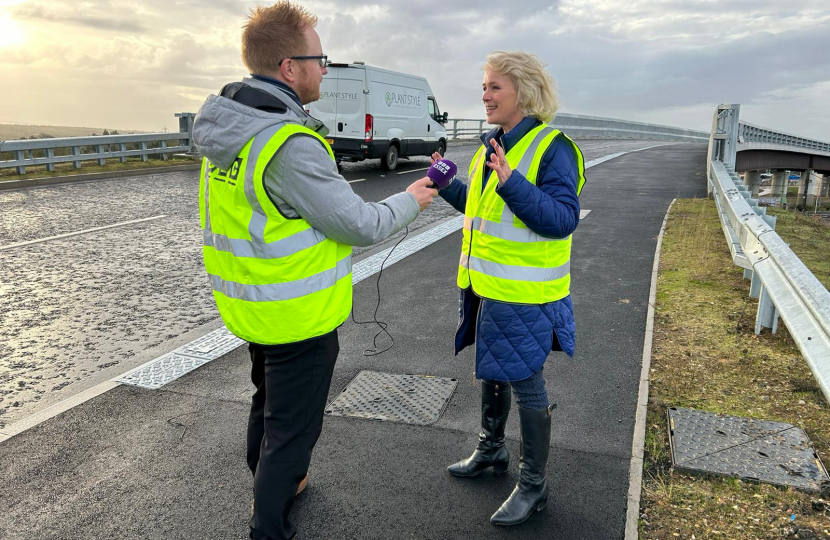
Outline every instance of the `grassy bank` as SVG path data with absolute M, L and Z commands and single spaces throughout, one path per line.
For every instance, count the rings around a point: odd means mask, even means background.
M 732 264 L 713 201 L 705 199 L 677 201 L 670 215 L 663 242 L 658 281 L 640 525 L 641 539 L 729 539 L 830 538 L 830 511 L 818 496 L 761 484 L 750 484 L 734 479 L 691 476 L 672 471 L 665 412 L 668 406 L 687 407 L 725 414 L 788 422 L 805 429 L 823 462 L 830 463 L 830 408 L 800 354 L 782 324 L 776 336 L 766 331 L 757 337 L 753 332 L 757 301 L 748 297 L 749 282 L 743 279 L 743 270 Z M 820 275 L 827 262 L 830 239 L 817 225 L 800 221 L 799 217 L 780 217 L 781 234 L 808 266 Z M 794 239 L 819 245 L 803 252 Z
M 807 266 L 816 277 L 826 288 L 830 289 L 830 236 L 830 224 L 816 216 L 808 213 L 780 210 L 768 208 L 768 214 L 777 216 L 776 231 Z

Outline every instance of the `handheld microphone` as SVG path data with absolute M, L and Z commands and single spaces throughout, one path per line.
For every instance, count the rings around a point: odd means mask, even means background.
M 442 189 L 448 186 L 456 175 L 457 167 L 453 162 L 447 159 L 440 159 L 433 164 L 428 170 L 427 175 L 433 182 L 430 188 Z

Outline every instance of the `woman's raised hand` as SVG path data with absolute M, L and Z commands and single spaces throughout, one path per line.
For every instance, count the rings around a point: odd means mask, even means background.
M 438 160 L 442 159 L 442 157 L 438 152 L 434 152 L 431 157 L 431 164 L 435 164 Z
M 507 162 L 503 148 L 502 149 L 494 137 L 490 141 L 494 151 L 486 165 L 495 171 L 496 171 L 500 185 L 502 185 L 508 180 L 512 173 L 512 170 Z

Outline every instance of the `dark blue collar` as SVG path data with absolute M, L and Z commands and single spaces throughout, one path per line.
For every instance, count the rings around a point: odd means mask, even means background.
M 542 123 L 534 117 L 526 116 L 512 129 L 507 134 L 503 133 L 503 129 L 500 127 L 495 128 L 488 133 L 481 136 L 482 143 L 489 148 L 490 144 L 489 142 L 491 138 L 496 138 L 502 146 L 506 153 L 526 135 L 530 131 Z
M 251 74 L 252 78 L 275 85 L 276 86 L 287 93 L 301 108 L 303 105 L 295 91 L 291 87 L 285 83 L 281 81 L 267 76 L 255 74 Z

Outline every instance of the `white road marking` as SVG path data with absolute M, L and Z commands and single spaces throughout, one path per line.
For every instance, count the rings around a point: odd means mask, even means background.
M 584 219 L 591 211 L 592 210 L 581 210 L 580 213 L 580 220 Z
M 361 182 L 367 180 L 364 178 L 360 178 L 362 179 L 359 179 L 348 181 L 348 183 L 352 183 Z
M 406 174 L 411 172 L 415 172 L 420 171 L 427 170 L 431 167 L 426 167 L 424 168 L 414 169 L 403 171 L 397 173 L 395 173 L 399 175 L 403 174 Z
M 0 251 L 50 241 L 89 233 L 127 225 L 145 222 L 159 219 L 167 217 L 167 215 L 161 215 L 152 217 L 134 220 L 113 224 L 101 227 L 93 228 L 54 236 L 30 241 L 21 242 L 4 246 L 0 246 Z

